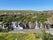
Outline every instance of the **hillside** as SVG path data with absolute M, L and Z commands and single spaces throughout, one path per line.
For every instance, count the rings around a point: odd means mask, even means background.
M 47 21 L 47 19 L 49 19 L 50 17 L 52 17 L 53 14 L 53 11 L 52 10 L 48 10 L 48 11 L 32 11 L 32 10 L 29 10 L 27 11 L 27 10 L 0 10 L 0 21 L 3 21 L 3 19 L 7 19 L 4 21 L 9 20 L 9 21 L 11 20 L 11 21 L 16 21 L 16 20 L 19 21 L 19 20 L 23 20 L 23 21 L 31 21 L 31 22 L 40 21 L 41 22 Z M 12 18 L 13 20 L 11 20 Z M 15 15 L 13 16 L 13 15 Z M 9 17 L 10 16 L 10 17 Z M 14 17 L 14 18 L 13 18 Z M 10 19 L 10 20 L 9 19 Z M 33 19 L 33 20 L 32 20 Z

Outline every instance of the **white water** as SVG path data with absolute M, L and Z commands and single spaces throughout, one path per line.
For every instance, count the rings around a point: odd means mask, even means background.
M 16 28 L 16 22 L 12 22 L 13 29 L 14 28 Z
M 39 29 L 38 22 L 36 20 L 36 24 L 35 29 Z
M 40 28 L 43 28 L 43 24 L 41 22 L 40 24 Z
M 12 25 L 15 30 L 17 30 L 24 29 L 21 27 L 20 26 L 17 22 L 18 27 L 16 27 L 16 22 L 12 22 L 13 25 Z

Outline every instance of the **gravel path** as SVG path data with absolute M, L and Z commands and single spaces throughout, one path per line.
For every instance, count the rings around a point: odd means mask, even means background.
M 36 33 L 41 31 L 41 29 L 23 29 L 21 30 L 15 30 L 8 32 L 11 33 L 23 33 L 32 32 Z M 53 35 L 53 29 L 45 29 L 46 33 L 49 33 Z

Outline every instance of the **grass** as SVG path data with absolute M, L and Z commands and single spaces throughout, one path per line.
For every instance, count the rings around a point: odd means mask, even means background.
M 17 39 L 18 40 L 35 40 L 36 38 L 35 39 L 35 34 L 33 33 L 23 33 L 25 34 L 21 33 L 0 33 L 0 40 L 13 40 Z
M 45 33 L 45 31 L 40 32 L 42 33 L 37 32 L 39 33 L 32 33 L 34 32 L 26 33 L 2 33 L 4 32 L 0 33 L 0 40 L 51 40 L 49 39 L 53 40 L 53 35 L 51 35 L 47 33 Z

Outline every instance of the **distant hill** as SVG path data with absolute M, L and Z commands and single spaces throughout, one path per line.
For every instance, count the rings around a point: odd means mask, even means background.
M 26 14 L 31 14 L 34 13 L 32 14 L 37 13 L 43 14 L 41 13 L 46 14 L 53 14 L 53 10 L 43 11 L 38 11 L 26 10 L 0 10 L 0 14 L 20 14 L 18 13 L 22 14 L 26 13 L 24 14 L 28 13 Z

